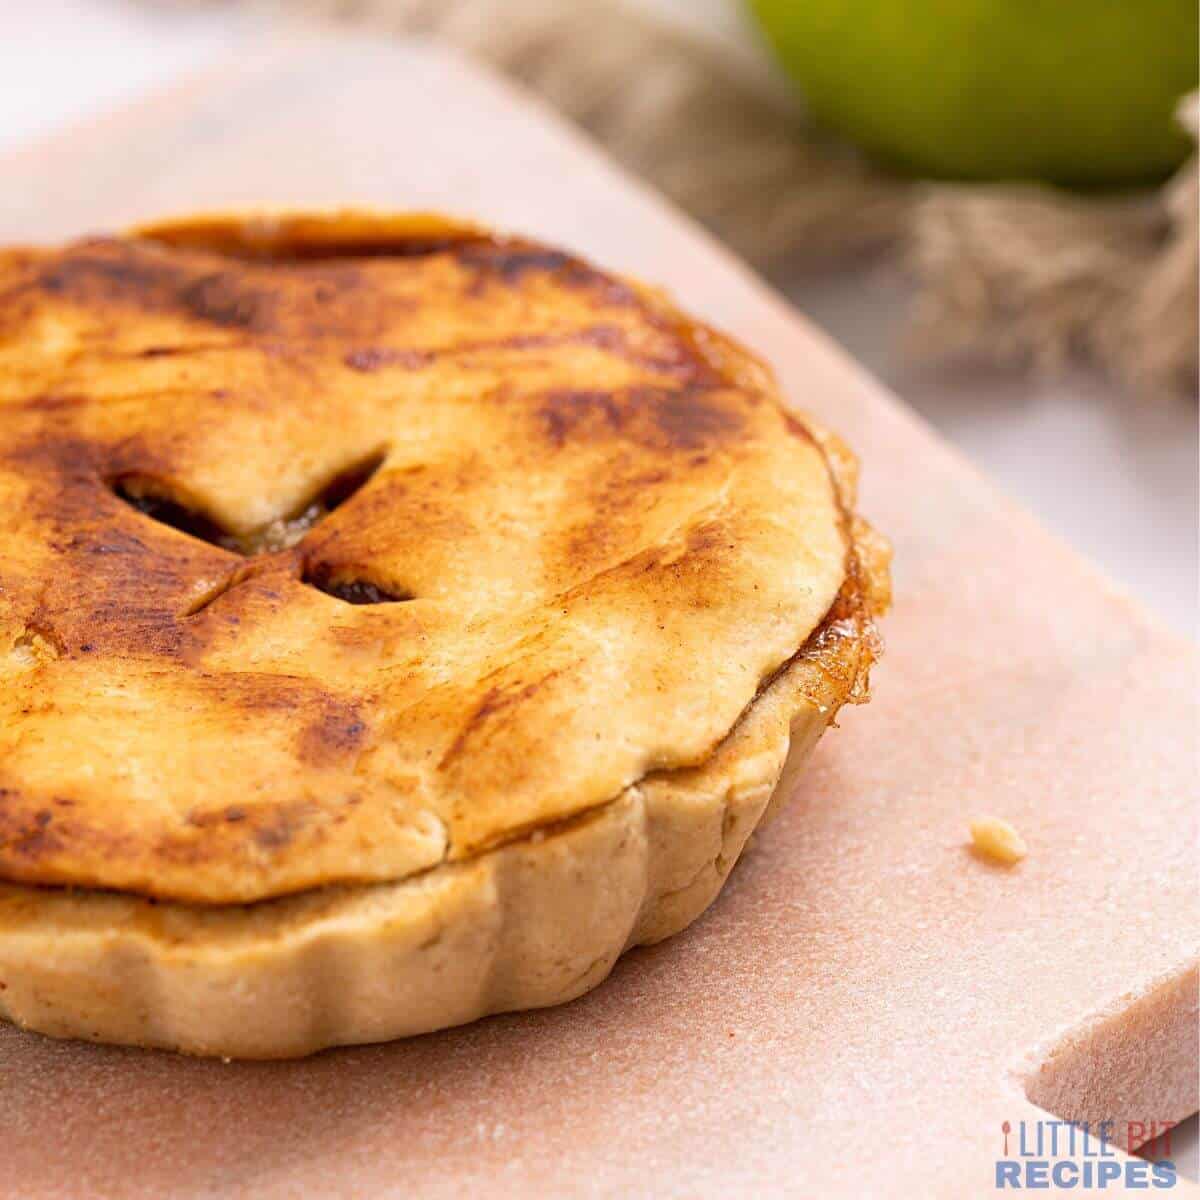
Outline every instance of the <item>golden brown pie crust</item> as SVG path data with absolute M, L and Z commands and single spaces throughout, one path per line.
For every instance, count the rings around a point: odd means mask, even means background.
M 0 614 L 0 881 L 0 1010 L 35 1029 L 216 1053 L 272 1056 L 435 1028 L 507 1008 L 557 1002 L 598 982 L 622 948 L 674 933 L 708 905 L 774 793 L 786 760 L 797 763 L 844 700 L 860 698 L 874 647 L 872 616 L 886 604 L 886 550 L 853 513 L 853 461 L 834 438 L 782 408 L 769 373 L 740 347 L 683 317 L 659 296 L 554 250 L 433 217 L 205 218 L 55 249 L 0 252 Z M 333 1003 L 323 971 L 361 980 Z

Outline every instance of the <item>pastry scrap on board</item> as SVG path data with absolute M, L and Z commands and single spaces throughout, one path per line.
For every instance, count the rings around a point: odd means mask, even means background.
M 679 932 L 713 901 L 747 841 L 843 703 L 863 699 L 889 591 L 886 544 L 855 514 L 855 460 L 835 437 L 783 404 L 769 370 L 732 341 L 684 316 L 659 293 L 541 244 L 429 215 L 337 214 L 196 217 L 50 248 L 0 250 L 0 1016 L 44 1033 L 237 1057 L 278 1057 L 426 1032 L 494 1013 L 566 1002 L 601 982 L 623 950 Z

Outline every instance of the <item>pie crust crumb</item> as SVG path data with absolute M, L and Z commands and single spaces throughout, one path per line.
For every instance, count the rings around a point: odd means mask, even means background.
M 1012 866 L 1027 856 L 1028 847 L 1016 829 L 1005 820 L 990 815 L 972 820 L 970 827 L 972 846 L 976 853 L 994 862 Z

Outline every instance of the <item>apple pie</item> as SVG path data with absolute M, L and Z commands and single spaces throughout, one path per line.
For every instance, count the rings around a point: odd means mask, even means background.
M 430 1031 L 496 1012 L 562 1003 L 601 982 L 624 950 L 680 931 L 713 901 L 750 835 L 843 702 L 863 699 L 888 585 L 886 544 L 854 513 L 855 462 L 834 436 L 782 404 L 770 372 L 737 343 L 683 316 L 660 293 L 536 242 L 426 215 L 343 214 L 193 218 L 51 248 L 0 250 L 0 1016 L 45 1033 L 227 1056 L 276 1057 Z

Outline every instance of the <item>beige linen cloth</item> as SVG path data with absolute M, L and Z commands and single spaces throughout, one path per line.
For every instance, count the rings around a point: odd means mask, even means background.
M 1197 392 L 1197 170 L 1195 157 L 1167 185 L 1128 197 L 1085 196 L 1034 186 L 933 184 L 888 176 L 805 125 L 803 114 L 724 46 L 619 0 L 233 0 L 293 17 L 299 12 L 399 32 L 438 35 L 537 92 L 588 132 L 628 168 L 646 178 L 759 268 L 776 277 L 884 255 L 910 272 L 916 288 L 905 341 L 912 355 L 930 361 L 960 360 L 1044 370 L 1082 361 L 1104 371 L 1138 399 Z M 1180 119 L 1196 135 L 1195 97 L 1184 104 Z

